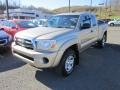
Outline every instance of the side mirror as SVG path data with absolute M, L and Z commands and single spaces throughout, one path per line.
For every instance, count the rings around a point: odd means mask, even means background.
M 92 26 L 88 23 L 86 23 L 82 25 L 81 28 L 82 29 L 87 29 L 91 27 Z

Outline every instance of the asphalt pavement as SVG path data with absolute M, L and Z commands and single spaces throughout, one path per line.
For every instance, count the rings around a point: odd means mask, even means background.
M 5 52 L 1 54 L 0 55 L 0 90 L 120 90 L 120 27 L 111 27 L 113 28 L 109 28 L 108 35 L 108 40 L 104 49 L 100 49 L 93 47 L 91 47 L 87 50 L 80 54 L 80 63 L 77 67 L 76 65 L 74 72 L 69 77 L 65 78 L 62 77 L 55 73 L 54 70 L 50 69 L 44 69 L 46 70 L 38 69 L 34 68 L 18 59 L 11 54 L 11 51 Z

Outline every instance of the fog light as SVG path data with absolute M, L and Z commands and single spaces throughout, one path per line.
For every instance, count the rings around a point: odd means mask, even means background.
M 43 58 L 43 62 L 46 64 L 50 61 L 46 58 Z

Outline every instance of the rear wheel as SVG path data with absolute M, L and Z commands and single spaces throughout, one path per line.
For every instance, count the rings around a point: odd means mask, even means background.
M 60 63 L 56 68 L 57 73 L 61 74 L 62 76 L 66 76 L 70 75 L 73 71 L 75 66 L 76 55 L 74 50 L 70 49 L 68 49 L 64 54 L 62 58 Z
M 110 26 L 114 26 L 114 23 L 111 23 Z
M 97 42 L 98 46 L 98 47 L 103 48 L 105 47 L 105 43 L 107 40 L 107 36 L 108 35 L 104 34 L 102 40 L 101 40 Z

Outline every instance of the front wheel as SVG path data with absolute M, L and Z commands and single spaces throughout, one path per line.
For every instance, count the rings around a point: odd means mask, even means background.
M 75 66 L 76 55 L 74 50 L 70 49 L 68 49 L 64 54 L 62 58 L 60 63 L 56 68 L 57 73 L 61 74 L 61 75 L 66 77 L 66 76 L 70 75 L 73 71 Z

